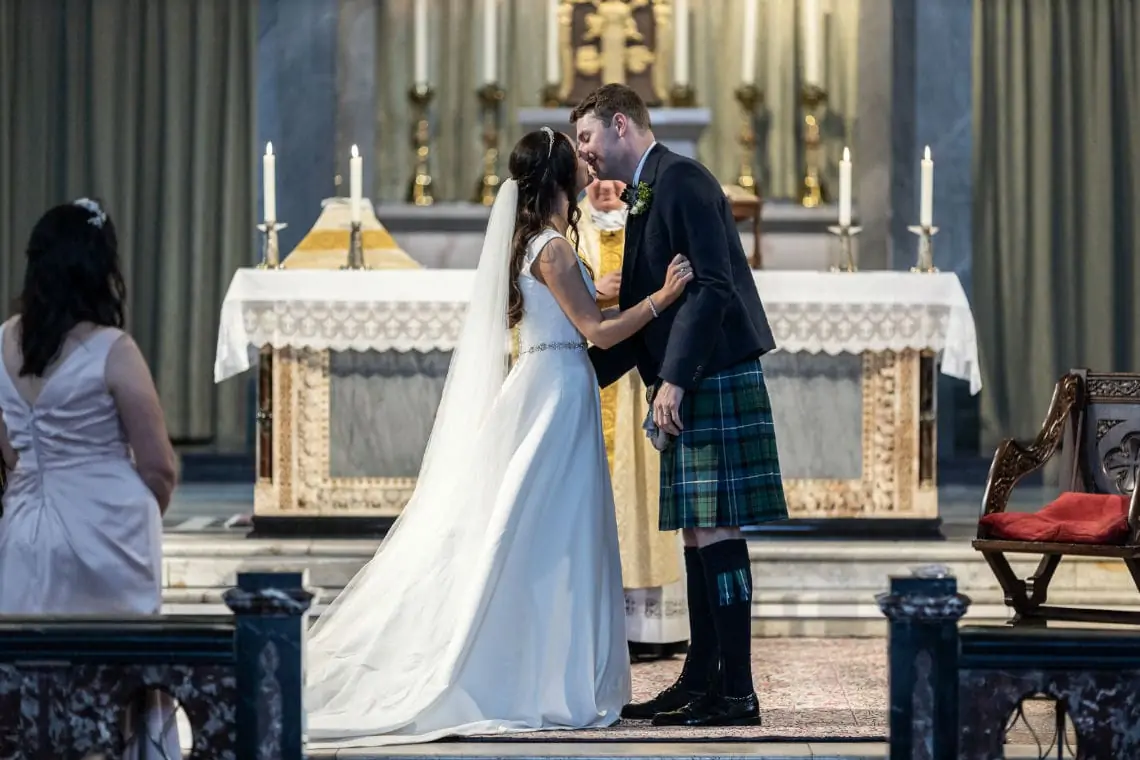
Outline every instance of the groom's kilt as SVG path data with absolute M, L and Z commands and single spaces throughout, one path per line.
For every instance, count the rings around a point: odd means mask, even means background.
M 759 359 L 751 360 L 705 378 L 696 390 L 685 392 L 681 406 L 682 432 L 661 456 L 660 529 L 664 531 L 681 529 L 744 526 L 786 519 L 788 515 L 780 470 L 771 406 Z

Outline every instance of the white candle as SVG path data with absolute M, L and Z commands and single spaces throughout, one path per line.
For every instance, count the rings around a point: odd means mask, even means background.
M 756 44 L 758 33 L 758 11 L 757 0 L 741 0 L 744 4 L 743 39 L 741 61 L 741 82 L 745 85 L 753 84 L 755 80 L 755 66 Z
M 558 13 L 559 0 L 548 0 L 548 5 L 546 21 L 546 84 L 558 84 L 560 80 L 559 40 Z
M 921 162 L 921 188 L 920 211 L 920 225 L 924 227 L 933 227 L 933 203 L 934 165 L 932 160 L 930 147 L 926 146 L 923 160 Z
M 425 86 L 429 83 L 428 66 L 428 27 L 427 0 L 415 0 L 414 11 L 414 83 L 418 86 Z
M 266 145 L 266 150 L 263 160 L 263 170 L 264 222 L 276 222 L 275 171 L 275 158 L 271 141 Z
M 839 226 L 849 226 L 851 222 L 852 196 L 852 167 L 849 150 L 846 146 L 843 151 L 843 157 L 839 164 Z
M 498 52 L 497 47 L 497 0 L 483 0 L 483 83 L 493 83 L 497 82 L 496 73 L 496 65 Z
M 805 83 L 811 85 L 818 85 L 822 84 L 820 76 L 820 16 L 818 0 L 804 0 L 801 9 L 802 14 L 803 46 L 803 72 Z
M 356 223 L 361 222 L 362 192 L 362 161 L 357 146 L 353 145 L 351 150 L 350 167 L 350 200 L 351 222 Z
M 688 0 L 675 0 L 675 33 L 674 52 L 675 56 L 674 65 L 674 81 L 676 85 L 685 86 L 689 85 L 689 13 Z

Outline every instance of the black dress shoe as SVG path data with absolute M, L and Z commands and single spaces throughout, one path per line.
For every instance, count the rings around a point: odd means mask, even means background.
M 655 718 L 658 714 L 679 710 L 694 701 L 704 696 L 705 691 L 696 691 L 686 686 L 679 680 L 646 702 L 628 704 L 622 708 L 621 717 L 625 719 L 636 720 L 647 720 Z
M 761 726 L 757 695 L 754 693 L 743 697 L 730 697 L 719 695 L 712 695 L 707 698 L 695 700 L 682 708 L 672 711 L 660 713 L 653 718 L 652 725 L 657 726 L 711 727 L 720 726 Z

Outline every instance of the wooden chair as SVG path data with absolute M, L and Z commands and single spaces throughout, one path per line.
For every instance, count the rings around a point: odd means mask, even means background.
M 1136 488 L 1140 469 L 1140 374 L 1107 373 L 1073 370 L 1058 381 L 1047 416 L 1037 437 L 1028 444 L 1006 439 L 998 446 L 989 472 L 977 536 L 972 546 L 983 555 L 1004 591 L 1005 601 L 1016 613 L 1011 623 L 1042 625 L 1048 620 L 1140 624 L 1140 613 L 1133 612 L 1046 605 L 1048 587 L 1063 556 L 1077 556 L 1122 559 L 1140 591 L 1140 488 Z M 1060 456 L 1062 497 L 1035 514 L 1005 513 L 1013 486 L 1024 476 L 1040 468 L 1056 454 Z M 1006 557 L 1007 553 L 1041 555 L 1041 560 L 1033 574 L 1024 580 L 1017 577 Z

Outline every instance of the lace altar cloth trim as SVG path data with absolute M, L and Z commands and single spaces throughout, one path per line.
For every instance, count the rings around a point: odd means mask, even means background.
M 239 270 L 223 305 L 215 366 L 216 382 L 250 369 L 252 350 L 266 346 L 341 351 L 413 351 L 452 350 L 459 336 L 470 293 L 470 274 L 454 270 L 407 272 L 291 272 Z M 962 287 L 954 274 L 758 272 L 756 281 L 778 346 L 782 351 L 831 354 L 913 350 L 940 351 L 943 373 L 969 381 L 972 394 L 981 389 L 974 321 Z M 271 294 L 263 287 L 246 288 L 248 297 L 241 297 L 239 277 L 252 271 L 259 277 L 304 274 L 308 284 L 298 293 L 291 283 Z M 317 281 L 341 274 L 341 290 L 330 292 Z M 371 279 L 376 286 L 361 293 L 360 280 Z M 432 274 L 438 287 L 424 288 Z M 386 282 L 368 275 L 387 275 Z

